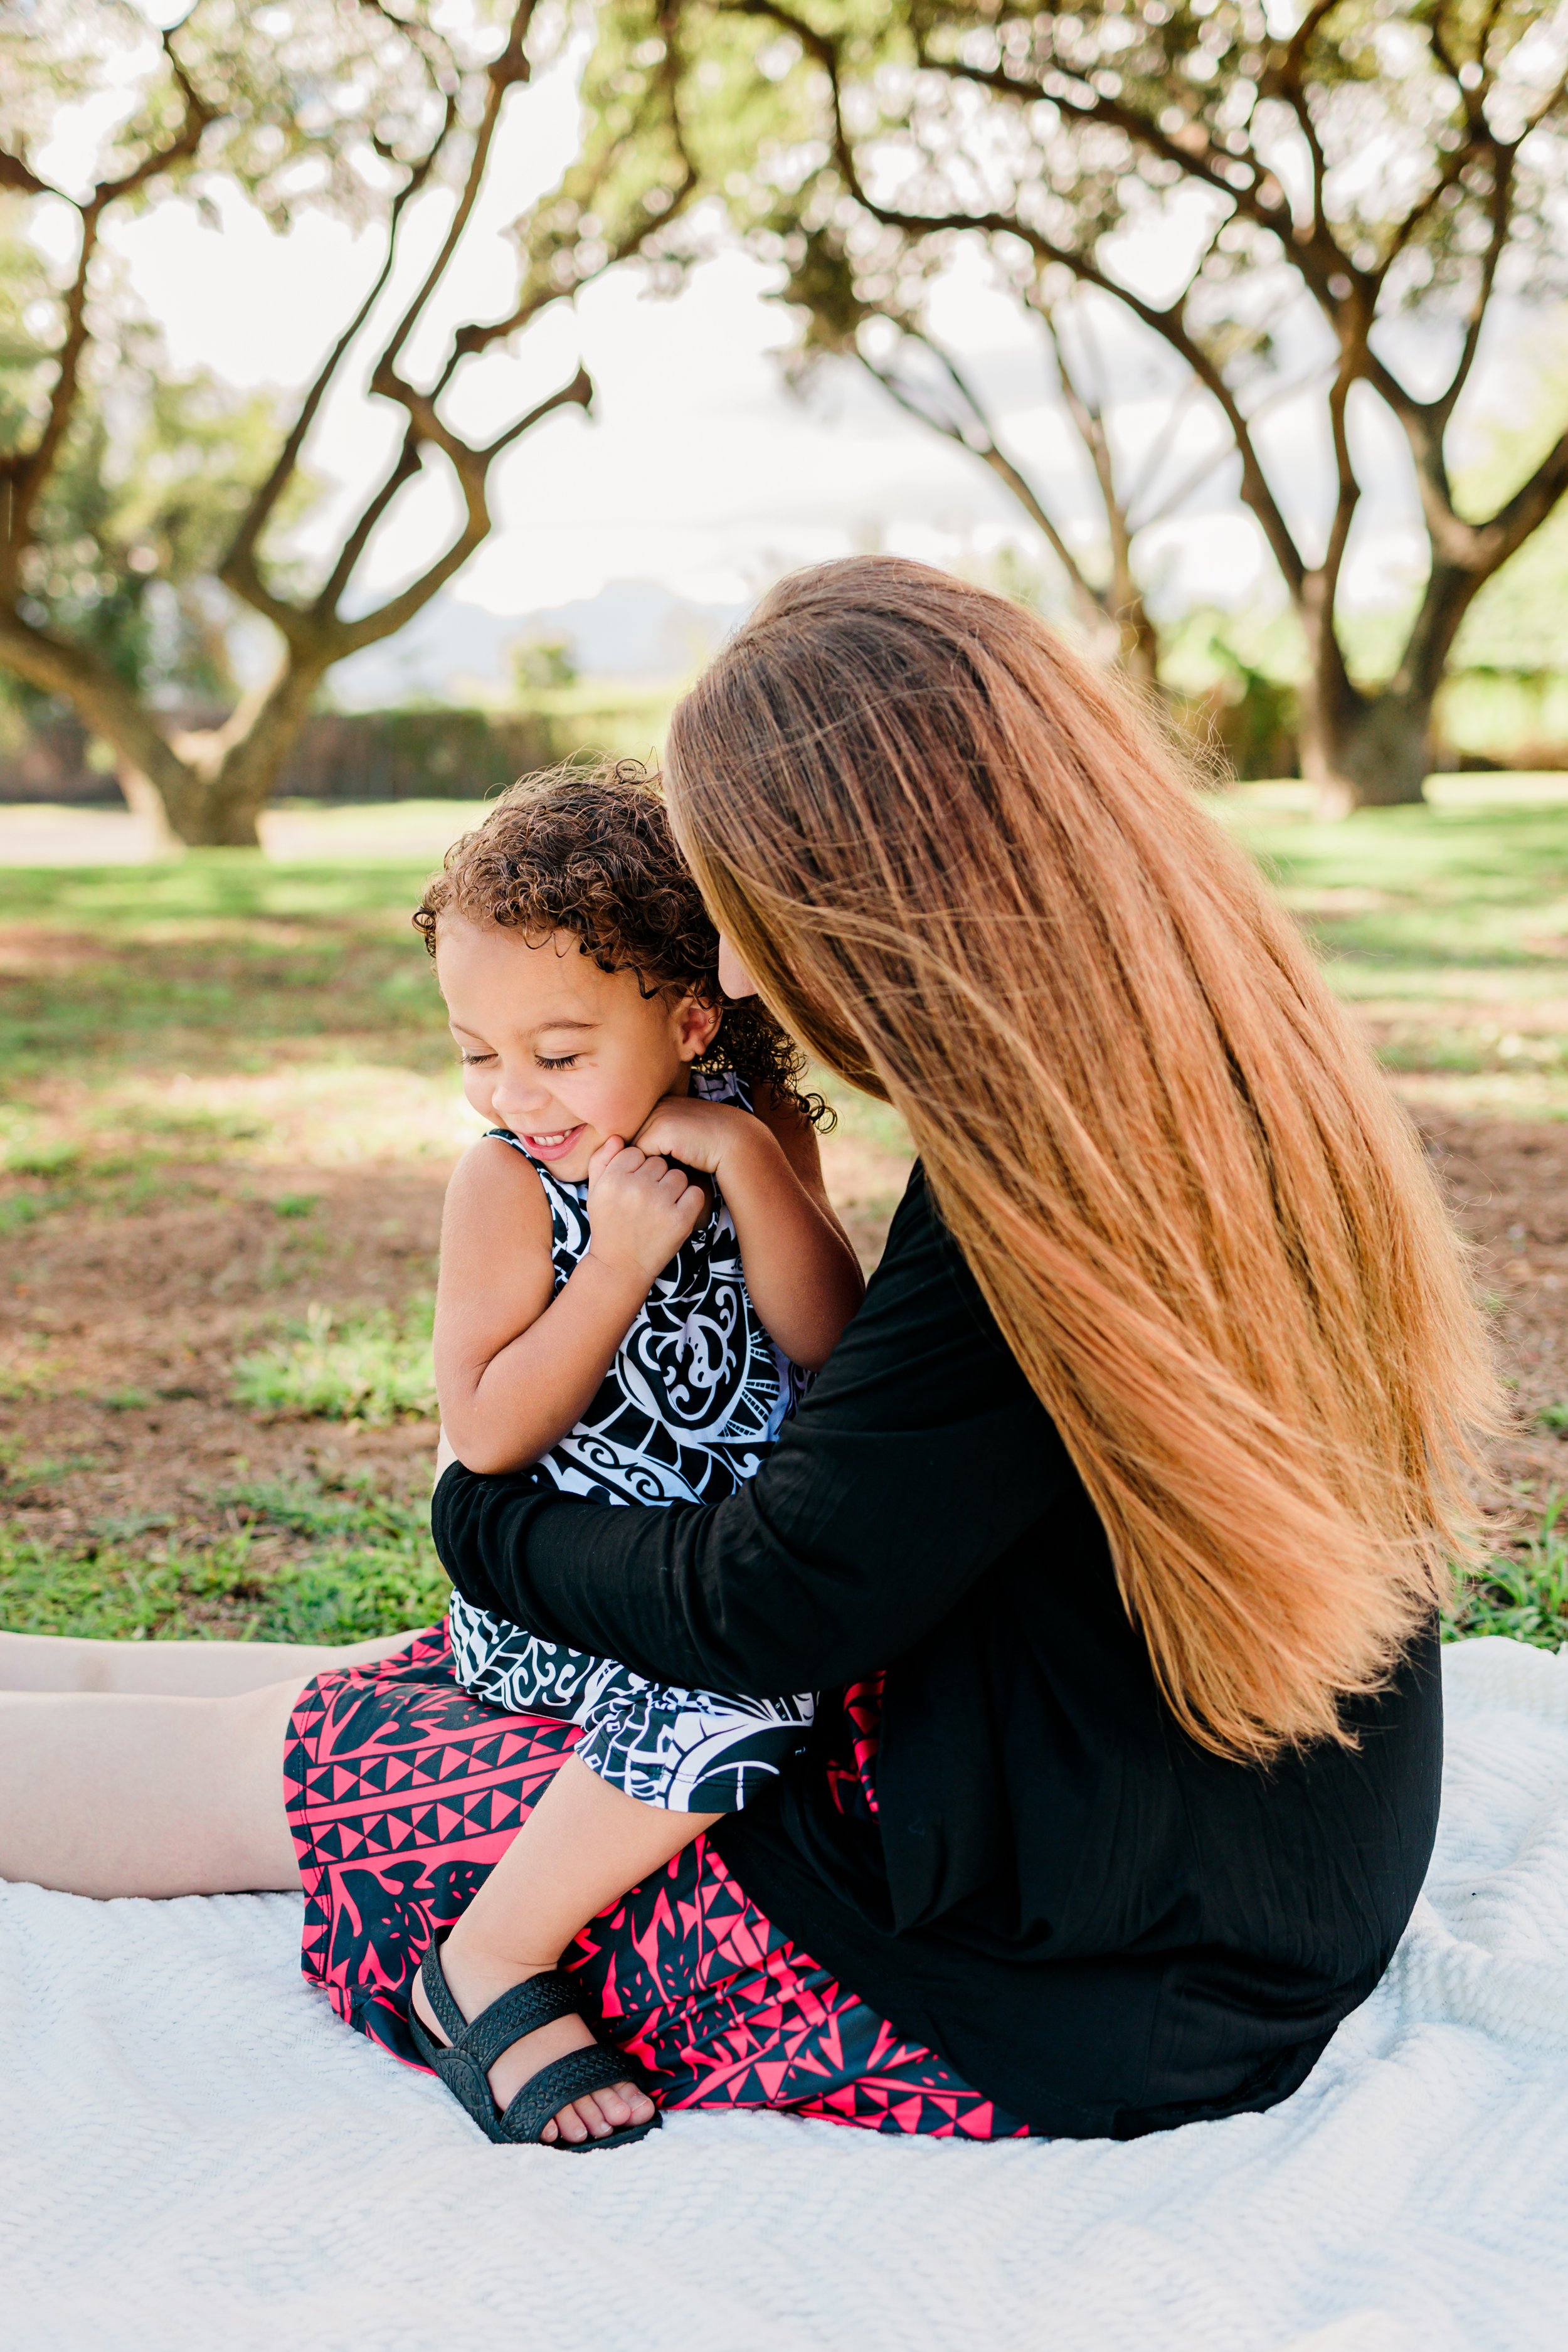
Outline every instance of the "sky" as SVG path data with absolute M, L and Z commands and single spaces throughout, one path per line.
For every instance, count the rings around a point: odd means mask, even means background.
M 676 299 L 650 299 L 643 272 L 624 268 L 542 320 L 514 355 L 487 354 L 458 381 L 457 422 L 489 431 L 586 364 L 596 386 L 594 414 L 552 417 L 503 460 L 494 478 L 497 526 L 444 602 L 504 617 L 595 596 L 612 582 L 649 581 L 701 604 L 744 605 L 784 570 L 862 547 L 885 547 L 935 562 L 983 566 L 1008 541 L 1049 569 L 1033 530 L 979 462 L 903 415 L 853 366 L 837 367 L 804 401 L 786 389 L 778 361 L 793 332 L 767 268 L 731 251 L 702 266 Z M 236 385 L 289 388 L 305 382 L 379 261 L 377 239 L 316 215 L 279 238 L 236 199 L 215 231 L 185 204 L 163 204 L 109 233 L 143 304 L 162 322 L 175 367 L 208 366 Z M 1033 331 L 974 263 L 940 289 L 934 321 L 987 390 L 1011 450 L 1089 540 L 1094 509 L 1065 418 L 1049 396 Z M 553 183 L 572 154 L 578 113 L 570 73 L 557 69 L 511 98 L 489 186 L 443 297 L 447 318 L 500 314 L 512 282 L 505 225 Z M 1234 469 L 1221 469 L 1146 547 L 1164 603 L 1279 601 L 1256 529 L 1234 500 Z M 1387 603 L 1416 574 L 1422 548 L 1399 450 L 1369 406 L 1361 423 L 1367 495 L 1358 520 L 1351 593 Z M 327 494 L 316 530 L 321 537 L 395 446 L 400 415 L 350 383 L 328 404 L 306 455 Z M 456 509 L 437 462 L 379 531 L 360 574 L 367 602 L 413 576 L 440 543 Z M 1315 411 L 1299 400 L 1274 412 L 1264 435 L 1280 480 L 1305 524 L 1327 478 Z M 1168 428 L 1168 409 L 1112 338 L 1113 420 L 1128 448 L 1142 449 Z M 52 163 L 68 177 L 89 125 L 68 126 Z M 440 233 L 442 199 L 429 199 L 417 224 L 426 243 Z M 1192 417 L 1182 464 L 1201 453 L 1203 425 Z M 389 683 L 381 654 L 360 658 L 380 688 Z

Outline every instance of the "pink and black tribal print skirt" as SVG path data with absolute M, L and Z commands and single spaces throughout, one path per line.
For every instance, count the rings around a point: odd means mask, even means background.
M 580 1735 L 567 1721 L 509 1714 L 468 1696 L 454 1680 L 445 1625 L 417 1635 L 390 1660 L 322 1675 L 300 1694 L 285 1757 L 286 1792 L 306 1897 L 302 1966 L 342 2018 L 411 2065 L 419 2064 L 405 2025 L 409 1987 L 433 1934 L 458 1917 Z M 591 1924 L 563 1961 L 585 1983 L 605 2035 L 639 2060 L 665 2108 L 776 2108 L 884 2131 L 982 2138 L 1023 2136 L 1027 2128 L 963 2082 L 935 2053 L 906 2042 L 759 1911 L 706 1840 L 700 1839 Z M 843 1696 L 843 1759 L 832 1769 L 837 1801 L 873 1805 L 879 1687 L 869 1683 Z

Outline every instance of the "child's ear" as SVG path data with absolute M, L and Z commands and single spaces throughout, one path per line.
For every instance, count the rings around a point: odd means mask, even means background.
M 711 1045 L 718 1033 L 722 1015 L 721 1007 L 716 1003 L 693 994 L 683 997 L 677 1005 L 674 1017 L 677 1050 L 681 1061 L 690 1062 L 700 1057 Z

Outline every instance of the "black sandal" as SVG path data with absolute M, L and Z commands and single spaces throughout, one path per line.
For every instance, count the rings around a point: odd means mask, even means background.
M 547 2124 L 573 2100 L 626 2081 L 646 2088 L 638 2066 L 599 2041 L 545 2065 L 521 2087 L 502 2115 L 488 2082 L 488 2070 L 506 2048 L 526 2034 L 564 2015 L 583 2012 L 582 1998 L 574 1981 L 560 1970 L 542 1972 L 509 1990 L 471 2021 L 464 2020 L 446 1979 L 438 1954 L 448 1930 L 437 1937 L 426 1956 L 419 1977 L 437 2022 L 449 2038 L 448 2047 L 434 2042 L 409 2003 L 408 2022 L 418 2053 L 492 2142 L 538 2144 Z M 658 2110 L 649 2121 L 623 2126 L 604 2137 L 574 2143 L 562 2135 L 551 2146 L 573 2153 L 616 2147 L 639 2140 L 663 2123 Z

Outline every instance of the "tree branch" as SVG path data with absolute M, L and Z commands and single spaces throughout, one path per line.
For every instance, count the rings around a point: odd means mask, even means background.
M 581 367 L 574 379 L 521 418 L 486 447 L 474 452 L 459 442 L 454 463 L 465 498 L 465 526 L 447 551 L 411 584 L 376 610 L 351 622 L 334 621 L 331 633 L 332 660 L 395 634 L 452 577 L 488 534 L 490 525 L 486 493 L 487 473 L 499 454 L 555 410 L 574 404 L 586 409 L 592 399 L 592 383 Z
M 1441 437 L 1473 368 L 1487 311 L 1494 290 L 1499 267 L 1512 226 L 1513 154 L 1508 150 L 1493 146 L 1492 180 L 1489 207 L 1492 229 L 1479 271 L 1476 293 L 1467 322 L 1460 355 L 1448 387 L 1430 407 L 1438 436 L 1438 457 L 1441 463 Z M 1444 485 L 1447 492 L 1447 469 L 1444 464 Z
M 418 436 L 411 425 L 405 434 L 397 457 L 382 483 L 365 505 L 342 546 L 331 574 L 310 607 L 312 616 L 320 622 L 333 618 L 353 572 L 375 528 L 401 488 L 421 470 L 423 462 Z
M 1055 242 L 1034 226 L 1005 214 L 916 215 L 874 201 L 864 185 L 843 115 L 840 52 L 837 43 L 775 0 L 721 0 L 731 13 L 767 18 L 792 31 L 825 72 L 831 112 L 833 160 L 851 196 L 869 217 L 915 238 L 945 232 L 973 232 L 988 236 L 1006 236 L 1023 241 L 1040 261 L 1062 265 L 1082 284 L 1094 286 L 1121 303 L 1181 356 L 1221 407 L 1241 462 L 1241 494 L 1259 523 L 1293 598 L 1300 595 L 1307 568 L 1264 473 L 1237 401 L 1219 369 L 1187 331 L 1182 315 L 1192 282 L 1169 308 L 1162 309 L 1112 281 L 1090 257 Z
M 1082 620 L 1093 630 L 1110 617 L 1100 591 L 1087 577 L 1071 548 L 1024 475 L 1001 446 L 980 400 L 952 357 L 921 329 L 904 328 L 906 338 L 927 351 L 944 372 L 969 413 L 974 438 L 958 422 L 921 402 L 910 385 L 891 369 L 883 369 L 857 349 L 856 357 L 903 411 L 979 457 L 994 472 L 1040 531 L 1066 573 Z
M 1066 267 L 1083 284 L 1093 286 L 1122 304 L 1182 358 L 1221 408 L 1242 466 L 1242 495 L 1263 530 L 1292 595 L 1299 595 L 1307 568 L 1262 470 L 1247 419 L 1217 364 L 1188 331 L 1182 316 L 1191 285 L 1168 308 L 1161 309 L 1111 280 L 1096 264 L 1072 248 L 1060 247 L 1038 231 L 1005 215 L 913 216 L 872 205 L 857 184 L 857 201 L 883 224 L 913 234 L 963 230 L 1017 237 L 1029 246 L 1040 260 Z
M 1336 475 L 1336 503 L 1321 563 L 1316 568 L 1326 612 L 1333 612 L 1339 579 L 1361 491 L 1349 448 L 1347 420 L 1348 394 L 1358 372 L 1353 358 L 1348 354 L 1338 371 L 1328 399 Z
M 290 622 L 297 619 L 296 608 L 273 596 L 261 580 L 257 559 L 258 540 L 296 469 L 306 438 L 341 363 L 370 316 L 395 268 L 402 221 L 409 203 L 425 187 L 456 118 L 456 97 L 447 94 L 441 129 L 427 152 L 410 167 L 408 179 L 389 206 L 387 240 L 382 265 L 358 310 L 330 351 L 308 389 L 274 465 L 256 492 L 219 569 L 219 576 L 231 590 L 288 634 Z
M 481 188 L 504 101 L 510 89 L 530 79 L 530 67 L 522 48 L 536 0 L 522 0 L 513 13 L 504 49 L 488 68 L 485 103 L 460 194 L 446 235 L 422 282 L 384 348 L 375 373 L 395 371 L 402 352 L 446 271 L 468 226 Z
M 135 691 L 89 648 L 38 629 L 17 614 L 0 605 L 0 659 L 13 673 L 41 692 L 68 698 L 89 728 L 154 783 L 173 814 L 189 795 L 195 779 L 139 702 Z
M 101 217 L 110 205 L 193 156 L 214 113 L 195 90 L 173 50 L 169 32 L 163 33 L 161 43 L 184 100 L 184 111 L 179 131 L 165 148 L 152 151 L 120 178 L 98 184 L 86 204 L 77 206 L 82 224 L 77 269 L 65 299 L 65 334 L 54 355 L 58 372 L 38 439 L 30 450 L 13 452 L 5 469 L 12 486 L 6 518 L 6 542 L 0 559 L 6 593 L 14 595 L 16 564 L 30 539 L 32 516 L 75 412 L 82 354 L 89 339 L 86 315 L 90 265 L 95 256 Z
M 48 184 L 39 179 L 22 158 L 0 147 L 0 187 L 28 194 L 58 194 Z

